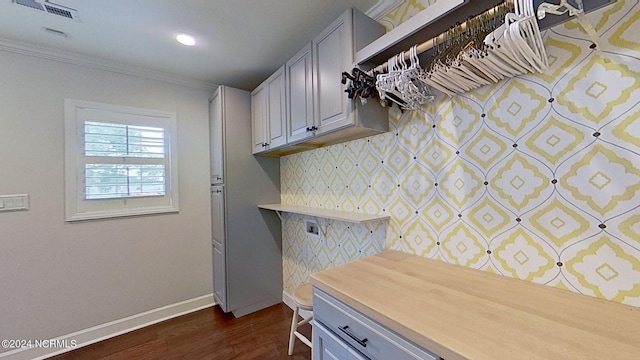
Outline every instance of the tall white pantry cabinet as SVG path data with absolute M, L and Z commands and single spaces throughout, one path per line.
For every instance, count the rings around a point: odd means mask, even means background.
M 255 157 L 251 151 L 252 140 L 251 117 L 251 96 L 249 92 L 221 85 L 214 93 L 210 101 L 210 120 L 211 197 L 214 295 L 216 303 L 226 312 L 230 311 L 238 317 L 281 302 L 282 290 L 281 222 L 274 212 L 257 209 L 259 204 L 280 202 L 279 158 Z

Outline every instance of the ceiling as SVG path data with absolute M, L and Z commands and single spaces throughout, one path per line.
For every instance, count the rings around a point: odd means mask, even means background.
M 49 0 L 53 3 L 78 10 L 80 22 L 15 4 L 10 0 L 0 0 L 0 41 L 6 46 L 24 46 L 82 58 L 85 62 L 96 60 L 107 62 L 109 66 L 143 70 L 155 74 L 164 74 L 168 77 L 206 85 L 223 84 L 249 90 L 254 88 L 284 63 L 348 7 L 354 7 L 377 18 L 403 1 L 395 0 L 102 0 Z M 189 33 L 199 42 L 193 47 L 185 47 L 174 40 L 176 33 Z M 63 32 L 66 36 L 52 34 L 43 29 L 48 28 Z

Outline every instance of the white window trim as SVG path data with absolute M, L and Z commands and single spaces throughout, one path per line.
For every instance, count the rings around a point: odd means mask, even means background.
M 177 119 L 175 113 L 106 104 L 70 99 L 65 99 L 65 215 L 66 221 L 77 221 L 165 213 L 172 213 L 179 212 L 179 198 L 177 136 Z M 84 191 L 84 155 L 83 144 L 84 120 L 78 116 L 78 112 L 88 110 L 116 113 L 123 117 L 140 116 L 149 118 L 150 125 L 164 128 L 166 132 L 165 143 L 169 150 L 169 167 L 166 171 L 166 196 L 146 198 L 131 198 L 100 200 L 85 200 L 83 195 Z

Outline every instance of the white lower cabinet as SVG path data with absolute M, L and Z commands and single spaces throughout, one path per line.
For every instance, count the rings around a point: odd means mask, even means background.
M 440 358 L 431 352 L 416 345 L 328 294 L 314 287 L 314 317 L 315 321 L 314 334 L 314 355 L 316 360 L 327 359 L 412 360 L 440 360 Z

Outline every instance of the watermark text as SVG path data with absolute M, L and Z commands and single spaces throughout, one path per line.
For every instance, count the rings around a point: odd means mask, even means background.
M 78 346 L 76 340 L 60 339 L 2 339 L 0 346 L 4 349 L 34 348 L 62 349 L 60 348 L 74 348 Z

